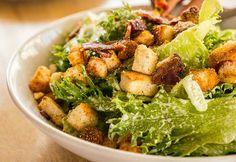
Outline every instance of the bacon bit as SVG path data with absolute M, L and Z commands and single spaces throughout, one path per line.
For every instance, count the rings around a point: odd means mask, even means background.
M 178 75 L 182 72 L 183 72 L 185 68 L 184 63 L 183 65 L 181 58 L 176 54 L 174 54 L 172 55 L 158 63 L 156 71 L 152 77 L 153 84 L 154 83 L 158 85 L 162 84 L 171 85 L 175 85 L 180 79 Z
M 196 24 L 198 23 L 199 15 L 199 10 L 198 8 L 194 6 L 195 7 L 191 7 L 182 13 L 181 18 L 182 21 L 190 21 Z
M 130 39 L 131 38 L 132 26 L 129 24 L 128 24 L 124 38 L 125 39 Z
M 172 0 L 168 1 L 168 9 L 165 10 L 161 15 L 165 17 L 169 16 L 169 15 L 172 11 L 177 5 L 178 4 L 183 1 L 181 0 Z
M 78 22 L 77 26 L 72 30 L 68 36 L 69 38 L 70 39 L 76 36 L 77 34 L 77 32 L 78 34 L 80 30 L 82 25 L 82 24 L 81 20 L 80 22 Z
M 185 6 L 180 13 L 181 14 L 189 8 L 193 6 L 198 7 L 196 8 L 200 8 L 203 1 L 204 0 L 191 0 L 190 3 Z
M 98 53 L 101 57 L 108 58 L 109 58 L 113 55 L 108 51 L 103 51 L 97 50 L 96 53 Z
M 160 25 L 161 24 L 165 24 L 169 25 L 170 23 L 170 21 L 169 20 L 159 16 L 156 16 L 151 13 L 146 11 L 140 10 L 141 11 L 137 11 L 137 14 L 142 17 L 142 18 L 152 22 L 152 23 Z

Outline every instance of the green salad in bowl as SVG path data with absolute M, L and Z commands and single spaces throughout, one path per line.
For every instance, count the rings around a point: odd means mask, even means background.
M 236 35 L 234 30 L 221 30 L 218 26 L 220 19 L 219 13 L 223 10 L 217 0 L 205 0 L 200 10 L 193 6 L 177 17 L 162 17 L 159 11 L 132 10 L 128 5 L 113 11 L 89 16 L 80 21 L 74 30 L 66 36 L 63 43 L 52 47 L 50 67 L 39 66 L 29 82 L 29 86 L 37 102 L 40 113 L 64 132 L 91 142 L 113 148 L 144 154 L 178 156 L 216 156 L 236 153 Z

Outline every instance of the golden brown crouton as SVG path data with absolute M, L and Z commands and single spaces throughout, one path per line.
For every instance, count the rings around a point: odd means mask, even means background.
M 65 115 L 60 106 L 52 99 L 50 97 L 44 96 L 38 106 L 40 110 L 44 110 L 42 111 L 44 112 L 49 116 L 53 123 L 54 123 L 59 126 L 63 125 L 62 124 L 62 119 Z
M 86 60 L 86 56 L 84 55 L 84 51 L 80 48 L 79 48 L 76 50 L 73 49 L 68 56 L 68 59 L 71 65 L 74 66 L 80 64 L 84 64 L 85 66 Z
M 156 42 L 158 45 L 162 45 L 162 44 L 170 42 L 174 37 L 174 28 L 172 26 L 166 25 L 156 25 L 158 26 L 154 26 L 153 29 L 153 33 L 155 37 Z
M 73 81 L 73 79 L 77 79 L 81 81 L 86 84 L 87 82 L 87 81 L 82 72 L 82 69 L 80 65 L 76 65 L 76 66 L 68 68 L 64 74 L 64 78 L 67 78 L 68 77 L 72 79 Z
M 85 103 L 82 103 L 79 105 L 71 111 L 69 112 L 67 120 L 68 123 L 77 130 L 80 131 L 89 126 L 96 126 L 98 119 L 96 111 L 92 109 L 89 105 Z
M 151 50 L 153 49 L 148 48 L 144 45 L 139 45 L 136 50 L 135 52 L 133 66 L 132 65 L 132 70 L 143 73 L 144 74 L 151 75 L 155 70 L 157 62 L 157 55 Z
M 35 100 L 40 100 L 45 94 L 42 92 L 35 92 L 33 95 Z
M 104 140 L 102 145 L 108 147 L 112 148 L 116 148 L 117 146 L 117 144 L 108 138 L 106 137 Z
M 115 52 L 111 50 L 109 51 L 110 55 L 109 57 L 103 56 L 101 56 L 102 59 L 105 63 L 107 67 L 108 71 L 110 71 L 114 70 L 119 67 L 121 63 L 119 59 L 115 53 Z
M 106 64 L 105 61 L 104 62 L 101 58 L 95 57 L 91 57 L 89 60 L 89 61 L 86 67 L 87 72 L 91 75 L 94 76 L 102 78 L 105 78 L 106 77 L 108 73 L 108 69 Z
M 102 144 L 103 142 L 103 134 L 98 128 L 89 126 L 89 127 L 84 128 L 80 133 L 80 136 L 79 137 L 87 141 L 98 144 Z
M 225 61 L 236 61 L 236 41 L 232 41 L 228 42 L 212 51 L 210 55 L 209 56 L 209 63 L 211 67 L 215 67 L 219 64 Z
M 47 67 L 43 66 L 39 66 L 33 76 L 29 83 L 29 89 L 30 87 L 31 91 L 36 92 L 45 92 L 49 91 L 49 84 L 51 72 Z
M 216 86 L 219 82 L 220 81 L 218 76 L 215 70 L 211 68 L 207 68 L 209 69 L 193 70 L 191 70 L 190 73 L 191 74 L 193 75 L 193 79 L 198 83 L 202 90 L 202 91 L 206 92 L 206 91 L 210 90 Z
M 152 83 L 152 77 L 147 75 L 142 74 L 135 72 L 129 71 L 125 71 L 121 73 L 121 77 L 120 86 L 122 90 L 130 93 L 138 95 L 153 96 L 157 93 L 157 89 L 158 90 L 156 85 Z
M 149 46 L 153 44 L 154 42 L 154 36 L 151 34 L 152 33 L 147 30 L 142 31 L 135 39 L 134 37 L 134 41 L 135 41 L 139 44 L 143 44 Z
M 124 141 L 126 142 L 122 142 L 119 147 L 120 151 L 121 150 L 137 153 L 141 153 L 141 148 L 137 146 L 131 146 L 130 142 Z
M 220 68 L 218 72 L 220 79 L 222 82 L 231 83 L 236 83 L 236 62 L 232 62 L 226 61 L 228 62 L 224 62 Z

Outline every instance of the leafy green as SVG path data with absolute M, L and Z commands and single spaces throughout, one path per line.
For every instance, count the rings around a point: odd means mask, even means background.
M 219 4 L 218 0 L 204 0 L 201 7 L 199 14 L 199 21 L 200 23 L 207 20 L 212 19 L 216 21 L 216 23 L 219 18 L 220 18 L 219 13 L 223 11 L 223 9 L 221 5 Z
M 144 153 L 180 156 L 187 156 L 202 146 L 208 144 L 226 144 L 232 142 L 236 137 L 236 98 L 219 98 L 208 101 L 208 109 L 204 112 L 198 112 L 189 100 L 178 99 L 169 95 L 164 89 L 160 89 L 159 93 L 153 98 L 151 103 L 145 104 L 140 104 L 139 102 L 136 104 L 119 101 L 117 101 L 122 109 L 123 117 L 108 121 L 111 123 L 109 131 L 109 137 L 113 139 L 119 137 L 120 140 L 131 136 L 131 141 L 133 145 L 138 145 L 142 147 Z M 131 106 L 133 111 L 125 111 L 128 106 Z
M 103 28 L 103 29 L 105 33 L 99 37 L 102 42 L 105 42 L 115 40 L 119 40 L 123 39 L 127 25 L 129 21 L 130 20 L 138 18 L 138 16 L 134 13 L 132 11 L 130 7 L 126 4 L 125 3 L 123 8 L 116 9 L 111 12 L 108 16 L 106 20 L 101 21 L 98 25 Z
M 194 156 L 202 156 L 206 155 L 211 156 L 217 156 L 229 154 L 236 153 L 236 141 L 234 141 L 228 144 L 222 144 L 224 145 L 218 144 L 207 144 L 199 148 L 190 155 Z
M 212 99 L 212 98 L 223 97 L 232 97 L 236 96 L 236 84 L 224 83 L 221 84 L 215 87 L 211 90 L 206 93 L 205 94 L 205 98 Z
M 233 30 L 225 30 L 221 31 L 220 29 L 216 28 L 215 30 L 211 30 L 204 39 L 204 43 L 208 50 L 211 51 L 215 49 L 226 42 L 230 40 L 235 40 L 235 34 Z
M 50 61 L 56 65 L 58 71 L 62 71 L 63 72 L 67 70 L 70 66 L 69 59 L 68 61 L 67 55 L 68 57 L 68 52 L 64 49 L 63 45 L 55 45 L 53 48 L 52 53 L 51 51 L 51 56 Z

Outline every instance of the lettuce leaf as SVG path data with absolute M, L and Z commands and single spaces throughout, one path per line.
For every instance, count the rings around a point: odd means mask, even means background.
M 236 84 L 224 83 L 221 84 L 215 87 L 211 90 L 205 93 L 205 98 L 206 98 L 210 99 L 220 97 L 232 97 L 236 96 Z
M 218 0 L 204 0 L 201 7 L 199 14 L 199 21 L 200 23 L 207 20 L 212 19 L 216 21 L 217 22 L 220 17 L 219 14 L 221 12 L 223 12 L 223 8 L 222 7 L 219 3 Z
M 224 145 L 216 144 L 207 144 L 199 148 L 190 155 L 194 156 L 207 156 L 205 155 L 212 156 L 218 156 L 223 155 L 236 153 L 236 141 L 234 141 L 228 144 L 222 144 Z
M 181 156 L 185 156 L 189 155 L 199 148 L 207 144 L 228 144 L 236 139 L 236 98 L 219 98 L 208 101 L 208 109 L 204 112 L 198 112 L 189 100 L 178 99 L 169 95 L 165 90 L 161 88 L 158 94 L 153 99 L 151 103 L 145 104 L 135 104 L 133 111 L 123 111 L 123 116 L 109 121 L 110 125 L 109 132 L 109 137 L 113 139 L 117 138 L 121 140 L 130 136 L 131 136 L 131 141 L 133 145 L 138 145 L 142 147 L 144 153 L 155 154 Z M 126 102 L 119 101 L 121 106 L 123 103 L 123 110 L 130 105 Z

